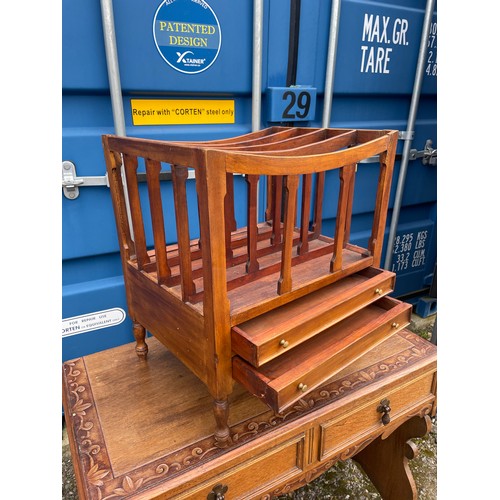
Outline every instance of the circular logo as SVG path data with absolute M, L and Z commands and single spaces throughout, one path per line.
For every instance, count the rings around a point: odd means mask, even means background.
M 218 19 L 211 7 L 203 0 L 164 0 L 157 9 L 153 22 L 153 35 L 157 49 L 162 57 L 173 69 L 186 74 L 194 74 L 202 72 L 209 68 L 217 59 L 221 44 L 221 32 Z

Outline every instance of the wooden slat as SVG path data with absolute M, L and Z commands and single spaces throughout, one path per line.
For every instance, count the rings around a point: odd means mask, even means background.
M 226 176 L 226 188 L 227 190 L 225 198 L 225 210 L 226 224 L 231 231 L 235 231 L 237 228 L 237 226 L 234 209 L 234 175 L 229 173 Z
M 352 218 L 352 214 L 354 194 L 355 179 L 357 167 L 355 164 L 353 174 L 349 181 L 348 186 L 348 194 L 347 207 L 345 227 L 344 234 L 344 242 L 343 247 L 345 248 L 348 243 L 350 238 L 350 234 Z
M 257 214 L 257 191 L 259 179 L 259 176 L 250 175 L 246 177 L 248 197 L 247 204 L 247 250 L 248 258 L 246 266 L 246 273 L 252 273 L 259 270 L 259 264 L 257 258 L 257 243 L 258 239 Z
M 338 131 L 326 130 L 326 138 L 323 139 L 319 133 L 313 137 L 317 140 L 312 141 L 310 135 L 302 136 L 310 140 L 300 146 L 299 139 L 295 139 L 295 144 L 290 140 L 286 142 L 282 141 L 280 148 L 268 148 L 273 150 L 273 156 L 298 156 L 327 153 L 331 153 L 356 144 L 357 130 L 347 130 L 339 134 Z M 259 149 L 261 150 L 256 151 L 245 149 L 253 155 L 264 155 L 268 154 L 264 148 Z M 300 142 L 305 142 L 302 138 Z
M 273 135 L 266 137 L 266 141 L 259 141 L 259 143 L 249 145 L 224 146 L 223 150 L 237 150 L 249 152 L 274 151 L 277 150 L 294 149 L 303 146 L 317 143 L 325 138 L 325 129 L 298 129 L 294 128 L 292 133 L 288 134 L 285 139 L 281 138 L 277 138 Z
M 255 138 L 240 142 L 236 144 L 231 144 L 226 143 L 222 149 L 232 149 L 235 145 L 237 148 L 244 147 L 255 146 L 259 147 L 260 145 L 283 140 L 292 137 L 299 135 L 303 129 L 288 127 L 286 127 L 281 130 L 277 130 L 272 133 L 262 137 Z
M 266 202 L 265 219 L 266 223 L 272 219 L 272 203 L 273 197 L 272 193 L 273 187 L 273 180 L 272 176 L 266 176 Z
M 309 224 L 312 184 L 312 174 L 307 174 L 303 176 L 302 192 L 301 215 L 300 238 L 300 242 L 297 249 L 299 255 L 306 253 L 308 249 Z
M 155 160 L 146 159 L 146 174 L 153 234 L 156 259 L 156 267 L 158 283 L 165 284 L 171 275 L 171 271 L 168 264 L 167 258 L 165 232 L 162 201 L 159 176 L 161 169 L 161 163 Z
M 231 233 L 236 230 L 236 222 L 234 208 L 234 174 L 228 173 L 226 175 L 226 194 L 224 199 L 225 221 L 225 231 L 226 253 L 226 259 L 229 263 L 233 255 L 231 244 Z
M 198 147 L 201 146 L 217 146 L 218 149 L 220 145 L 221 146 L 226 146 L 245 143 L 247 141 L 256 139 L 260 138 L 264 138 L 277 132 L 282 131 L 287 129 L 287 127 L 281 127 L 275 126 L 249 133 L 234 137 L 209 141 L 197 141 L 193 142 L 183 141 L 176 141 L 175 144 L 182 145 L 186 145 Z
M 325 176 L 325 172 L 321 172 L 316 175 L 316 185 L 314 205 L 314 211 L 312 228 L 315 239 L 321 234 L 322 220 L 323 200 L 324 192 Z
M 119 244 L 123 259 L 128 260 L 132 254 L 135 254 L 135 246 L 131 236 L 124 193 L 124 181 L 122 178 L 122 159 L 120 154 L 109 150 L 108 141 L 107 136 L 103 136 L 102 140 L 110 189 L 111 197 L 115 214 L 115 219 Z
M 181 289 L 182 299 L 185 303 L 191 295 L 196 291 L 192 275 L 190 248 L 189 222 L 186 189 L 186 181 L 188 177 L 188 167 L 172 164 L 172 182 L 174 198 L 175 214 L 179 254 L 179 262 L 181 281 Z
M 355 165 L 350 165 L 342 168 L 339 171 L 340 186 L 335 230 L 334 241 L 334 249 L 330 265 L 330 271 L 333 272 L 339 271 L 342 267 L 342 250 L 344 247 L 345 227 L 347 219 L 347 214 L 351 181 L 354 174 Z
M 384 159 L 387 154 L 380 154 L 380 169 L 376 201 L 375 206 L 371 236 L 368 243 L 368 250 L 373 257 L 376 266 L 380 266 L 380 261 L 382 245 L 384 235 L 385 225 L 386 211 L 381 211 L 384 205 L 388 204 L 389 192 L 385 187 L 387 185 L 388 167 Z
M 257 148 L 262 145 L 271 143 L 313 131 L 309 128 L 285 127 L 273 127 L 248 134 L 244 136 L 219 140 L 200 142 L 176 142 L 172 144 L 183 146 L 192 147 L 204 147 L 208 149 L 226 150 L 239 149 L 244 150 L 249 147 L 257 146 Z
M 293 237 L 295 222 L 295 218 L 297 198 L 298 183 L 299 177 L 296 175 L 289 175 L 285 177 L 285 204 L 283 245 L 281 263 L 281 274 L 278 283 L 278 294 L 282 295 L 291 291 L 292 287 L 292 259 Z
M 139 269 L 142 270 L 145 264 L 151 262 L 147 253 L 146 241 L 139 192 L 138 188 L 137 175 L 138 160 L 137 157 L 125 154 L 123 155 L 129 202 L 135 242 L 136 257 Z
M 202 222 L 201 211 L 200 207 L 201 207 L 202 200 L 200 196 L 197 184 L 198 184 L 198 181 L 196 181 L 196 187 L 197 209 L 198 219 L 200 226 L 200 232 L 198 240 L 198 247 L 201 252 L 202 246 L 202 232 L 201 226 Z M 201 167 L 201 169 L 205 168 L 204 164 L 203 166 L 199 167 L 200 168 L 195 168 L 195 178 L 198 179 L 200 170 Z
M 380 155 L 380 170 L 378 183 L 371 238 L 368 243 L 368 249 L 373 256 L 375 266 L 379 268 L 380 264 L 389 200 L 391 181 L 393 173 L 394 160 L 398 137 L 397 132 L 394 131 L 389 134 L 389 142 L 387 150 Z
M 277 245 L 281 243 L 281 216 L 283 189 L 283 176 L 275 176 L 271 178 L 273 183 L 272 198 L 272 210 L 271 215 L 273 232 L 272 230 L 271 242 L 273 245 Z

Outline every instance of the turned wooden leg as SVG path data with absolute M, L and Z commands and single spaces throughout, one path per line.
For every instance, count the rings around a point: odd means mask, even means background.
M 229 407 L 228 399 L 227 398 L 223 400 L 214 400 L 214 414 L 216 425 L 214 436 L 215 436 L 216 446 L 221 448 L 225 448 L 230 445 L 232 441 L 230 433 L 230 429 L 228 425 Z
M 148 350 L 148 346 L 146 342 L 145 343 L 146 332 L 145 328 L 138 322 L 133 322 L 133 333 L 136 341 L 136 345 L 135 349 L 138 356 L 142 357 L 146 357 Z
M 417 416 L 410 419 L 395 430 L 385 440 L 380 437 L 353 457 L 362 467 L 384 500 L 417 500 L 417 488 L 407 461 L 415 457 L 418 448 L 408 439 L 425 436 L 431 428 L 431 419 L 427 415 L 422 418 Z

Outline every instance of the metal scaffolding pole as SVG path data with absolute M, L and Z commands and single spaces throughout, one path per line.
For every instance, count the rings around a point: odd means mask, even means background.
M 261 97 L 262 75 L 262 49 L 263 27 L 263 0 L 254 0 L 253 27 L 253 66 L 252 89 L 252 131 L 258 131 L 261 127 Z
M 337 49 L 340 14 L 340 0 L 332 0 L 329 43 L 328 47 L 327 64 L 325 80 L 324 100 L 322 127 L 327 129 L 330 125 L 331 110 L 332 104 L 335 68 Z
M 114 126 L 115 134 L 119 136 L 126 136 L 126 132 L 120 75 L 116 42 L 114 18 L 112 0 L 101 0 L 101 9 L 105 49 L 112 108 Z M 122 167 L 122 181 L 125 187 L 125 202 L 129 229 L 132 241 L 134 241 L 134 235 L 131 217 L 130 205 L 127 193 L 126 179 L 123 164 Z
M 101 0 L 101 9 L 104 37 L 107 67 L 111 98 L 114 126 L 116 135 L 122 136 L 126 136 L 121 84 L 115 33 L 114 18 L 112 0 Z

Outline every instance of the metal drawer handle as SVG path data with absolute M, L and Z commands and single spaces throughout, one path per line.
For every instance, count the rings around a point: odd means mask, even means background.
M 391 326 L 393 328 L 398 328 L 400 326 L 399 323 L 395 322 L 393 322 Z
M 226 485 L 221 484 L 217 484 L 207 496 L 207 500 L 224 500 L 225 498 L 224 494 L 228 491 L 228 486 Z
M 281 341 L 280 339 L 279 345 L 283 347 L 283 348 L 287 348 L 289 344 L 289 342 L 284 339 L 282 339 Z
M 389 414 L 391 410 L 390 404 L 390 400 L 386 399 L 383 399 L 377 408 L 377 412 L 382 414 L 381 421 L 384 426 L 389 424 L 391 419 Z
M 375 290 L 375 294 L 381 295 L 382 293 L 382 289 L 378 288 Z
M 298 385 L 298 389 L 303 392 L 306 392 L 308 387 L 306 384 L 300 383 Z

